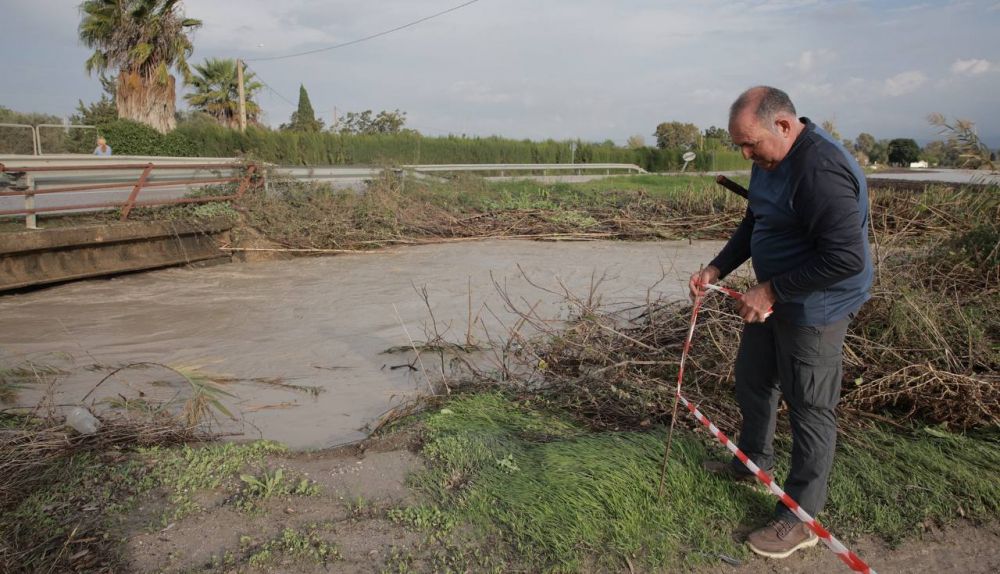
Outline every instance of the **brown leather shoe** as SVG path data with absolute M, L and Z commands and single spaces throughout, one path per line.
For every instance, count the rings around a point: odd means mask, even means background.
M 771 558 L 786 558 L 799 549 L 815 546 L 820 539 L 803 523 L 797 521 L 777 520 L 771 520 L 767 525 L 753 532 L 748 536 L 747 543 L 752 551 L 759 555 Z
M 717 476 L 738 482 L 742 482 L 746 481 L 751 482 L 755 479 L 754 475 L 747 472 L 741 472 L 735 469 L 730 463 L 720 461 L 710 460 L 702 462 L 702 467 L 708 472 Z

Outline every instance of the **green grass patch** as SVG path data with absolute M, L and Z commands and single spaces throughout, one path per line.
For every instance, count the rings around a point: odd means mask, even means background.
M 261 568 L 276 564 L 280 562 L 302 560 L 325 564 L 332 560 L 340 559 L 341 555 L 336 545 L 325 540 L 317 534 L 315 526 L 304 530 L 285 528 L 280 535 L 250 550 L 247 561 L 250 566 Z
M 240 537 L 238 551 L 227 550 L 220 555 L 213 555 L 208 567 L 213 571 L 236 572 L 244 571 L 244 566 L 263 571 L 289 571 L 279 567 L 291 564 L 307 562 L 325 565 L 332 561 L 342 559 L 341 552 L 335 544 L 325 539 L 324 535 L 328 535 L 329 524 L 314 524 L 298 528 L 285 527 L 280 534 L 258 543 L 251 536 L 245 535 Z
M 515 402 L 497 393 L 459 397 L 426 418 L 425 454 L 431 462 L 429 469 L 414 477 L 414 484 L 432 496 L 446 514 L 472 525 L 480 537 L 505 541 L 507 555 L 542 570 L 573 571 L 593 562 L 612 570 L 623 568 L 628 560 L 655 568 L 715 561 L 718 555 L 745 556 L 746 551 L 730 537 L 733 530 L 756 525 L 768 517 L 776 500 L 763 491 L 709 476 L 699 467 L 703 460 L 726 455 L 702 435 L 684 432 L 675 437 L 663 499 L 656 495 L 663 450 L 664 432 L 589 432 L 529 402 Z M 935 431 L 901 434 L 871 429 L 843 443 L 838 454 L 827 511 L 821 518 L 839 536 L 874 533 L 894 542 L 926 521 L 945 522 L 960 517 L 988 519 L 1000 511 L 1000 495 L 994 480 L 1000 470 L 1000 447 L 995 436 L 959 436 Z M 788 440 L 782 437 L 776 446 L 786 459 Z M 779 466 L 777 475 L 780 480 L 786 470 Z
M 274 470 L 265 470 L 258 474 L 241 474 L 240 479 L 243 485 L 235 503 L 238 508 L 247 512 L 255 512 L 260 509 L 260 504 L 276 496 L 314 496 L 319 494 L 319 486 L 314 482 L 302 476 L 298 480 L 284 477 L 284 469 L 278 468 Z
M 139 456 L 152 468 L 142 481 L 147 490 L 162 488 L 167 492 L 171 506 L 163 518 L 164 525 L 201 509 L 193 497 L 198 491 L 216 489 L 221 487 L 236 488 L 235 479 L 241 470 L 249 466 L 260 465 L 266 455 L 284 453 L 288 449 L 283 445 L 269 441 L 257 441 L 243 444 L 223 443 L 199 447 L 185 446 L 178 448 L 165 448 L 155 447 L 140 450 Z M 278 476 L 276 489 L 284 483 L 282 477 Z
M 946 432 L 938 427 L 926 427 L 906 434 L 878 428 L 854 433 L 839 446 L 830 487 L 827 511 L 823 518 L 834 531 L 845 535 L 872 534 L 894 544 L 917 532 L 927 523 L 945 524 L 960 518 L 994 520 L 1000 512 L 1000 493 L 996 481 L 1000 473 L 1000 434 L 996 430 L 978 431 L 963 435 Z

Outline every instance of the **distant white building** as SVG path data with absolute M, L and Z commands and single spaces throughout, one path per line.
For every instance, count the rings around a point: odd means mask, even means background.
M 929 166 L 927 161 L 921 160 L 922 161 L 912 162 L 908 165 L 911 169 L 918 168 L 928 168 Z

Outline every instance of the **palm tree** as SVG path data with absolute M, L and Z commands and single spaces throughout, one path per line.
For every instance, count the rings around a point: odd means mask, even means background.
M 183 97 L 193 107 L 214 117 L 220 124 L 232 128 L 239 128 L 239 98 L 236 62 L 231 59 L 213 59 L 206 59 L 203 64 L 194 66 L 196 74 L 192 77 L 191 84 L 196 91 Z M 260 107 L 253 99 L 254 93 L 263 88 L 263 84 L 254 80 L 254 72 L 244 72 L 244 90 L 248 123 L 257 123 L 260 115 Z
M 184 84 L 190 80 L 190 70 L 186 60 L 194 50 L 188 34 L 202 24 L 200 20 L 185 18 L 179 9 L 180 0 L 85 0 L 81 5 L 82 18 L 78 31 L 83 44 L 95 50 L 84 66 L 88 72 L 118 71 L 115 101 L 119 117 L 144 123 L 164 133 L 175 128 L 175 78 L 169 73 L 172 67 L 181 74 Z

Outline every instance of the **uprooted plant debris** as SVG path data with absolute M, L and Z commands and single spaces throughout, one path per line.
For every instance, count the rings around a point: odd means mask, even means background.
M 1000 426 L 1000 196 L 995 189 L 933 188 L 923 193 L 880 191 L 873 194 L 873 224 L 877 272 L 871 298 L 852 325 L 846 341 L 842 408 L 848 415 L 845 424 L 863 417 L 897 424 L 914 423 L 942 424 L 955 429 Z M 517 352 L 503 356 L 521 364 L 503 364 L 477 374 L 482 380 L 529 381 L 527 388 L 600 429 L 640 429 L 669 420 L 680 353 L 689 325 L 690 303 L 654 301 L 625 313 L 607 313 L 586 299 L 568 298 L 572 312 L 566 327 L 555 328 L 508 300 L 508 305 L 539 332 L 529 339 L 512 332 L 512 341 L 504 344 Z M 739 414 L 732 398 L 732 370 L 742 325 L 732 302 L 718 295 L 709 295 L 700 317 L 695 343 L 686 371 L 685 392 L 720 428 L 738 429 Z M 745 276 L 729 282 L 742 289 L 752 284 Z
M 363 193 L 334 190 L 325 185 L 283 181 L 271 182 L 271 194 L 257 193 L 246 199 L 245 224 L 280 246 L 295 249 L 367 249 L 378 246 L 473 238 L 610 239 L 663 239 L 720 237 L 737 223 L 742 211 L 735 196 L 709 188 L 704 195 L 700 185 L 682 185 L 666 200 L 642 189 L 588 193 L 557 183 L 553 190 L 540 185 L 520 184 L 498 189 L 481 179 L 466 177 L 444 183 L 403 180 L 388 174 L 370 183 Z
M 996 348 L 1000 294 L 997 289 L 963 302 L 944 301 L 931 308 L 921 306 L 928 298 L 917 299 L 909 287 L 902 291 L 880 285 L 850 330 L 845 347 L 844 411 L 902 423 L 908 420 L 947 425 L 957 430 L 1000 425 L 1000 357 Z M 518 356 L 528 361 L 543 382 L 536 392 L 552 403 L 587 420 L 590 425 L 603 429 L 637 429 L 669 421 L 679 357 L 689 328 L 690 305 L 678 302 L 653 302 L 636 319 L 590 311 L 578 313 L 568 328 L 524 340 Z M 719 426 L 731 431 L 738 428 L 739 414 L 732 397 L 733 367 L 742 324 L 731 301 L 709 294 L 700 315 L 694 344 L 686 366 L 685 395 Z M 969 311 L 977 305 L 991 305 L 990 309 Z
M 102 417 L 100 428 L 89 434 L 79 434 L 66 427 L 61 417 L 0 413 L 0 517 L 0 571 L 84 571 L 113 572 L 118 564 L 118 541 L 109 535 L 106 514 L 107 508 L 125 505 L 130 492 L 115 488 L 123 486 L 113 475 L 115 464 L 127 460 L 130 451 L 142 447 L 188 444 L 208 440 L 210 435 L 173 417 L 136 419 L 128 417 Z
M 581 240 L 608 239 L 650 240 L 661 239 L 726 239 L 744 215 L 746 202 L 706 177 L 681 178 L 651 175 L 615 178 L 599 183 L 569 185 L 529 182 L 491 182 L 467 176 L 445 181 L 399 178 L 388 172 L 369 183 L 363 192 L 333 189 L 325 184 L 272 179 L 267 193 L 259 190 L 245 197 L 242 224 L 281 247 L 292 249 L 338 249 L 365 250 L 381 246 L 455 240 L 499 238 L 576 239 Z M 996 187 L 969 185 L 932 185 L 916 190 L 878 187 L 871 190 L 871 221 L 876 240 L 916 239 L 945 236 L 966 226 L 970 213 L 983 213 L 973 219 L 987 221 L 989 213 L 997 214 Z

